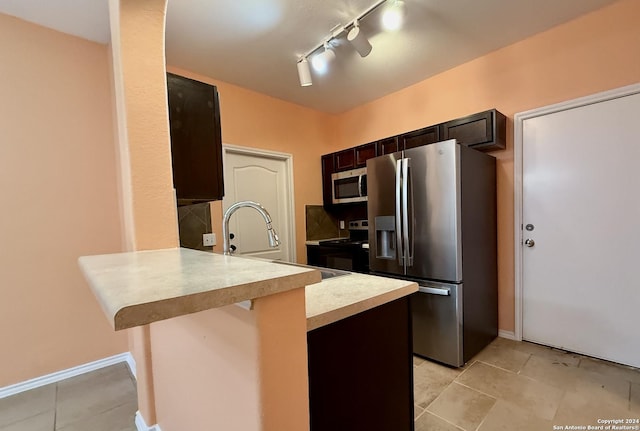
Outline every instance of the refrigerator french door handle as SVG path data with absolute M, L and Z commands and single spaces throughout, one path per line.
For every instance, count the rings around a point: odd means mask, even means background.
M 396 251 L 398 258 L 398 264 L 404 267 L 404 262 L 403 239 L 402 234 L 403 230 L 402 221 L 401 205 L 402 167 L 403 158 L 396 161 L 396 190 L 395 197 L 396 211 L 395 215 L 396 241 Z
M 404 157 L 402 161 L 402 224 L 403 232 L 402 230 L 403 248 L 403 253 L 406 264 L 406 266 L 413 266 L 413 257 L 411 251 L 411 245 L 409 241 L 409 210 L 408 206 L 409 194 L 409 163 L 410 159 Z

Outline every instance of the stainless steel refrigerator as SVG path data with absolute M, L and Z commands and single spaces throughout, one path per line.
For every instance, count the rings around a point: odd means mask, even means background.
M 419 283 L 419 291 L 410 298 L 413 326 L 413 349 L 415 354 L 454 366 L 461 366 L 497 336 L 497 278 L 496 175 L 494 157 L 449 140 L 373 158 L 367 161 L 369 239 L 371 273 L 413 280 Z

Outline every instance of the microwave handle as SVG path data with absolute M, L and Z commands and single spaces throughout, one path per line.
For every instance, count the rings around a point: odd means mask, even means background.
M 363 197 L 362 188 L 362 179 L 363 175 L 359 175 L 358 178 L 358 191 L 359 197 Z

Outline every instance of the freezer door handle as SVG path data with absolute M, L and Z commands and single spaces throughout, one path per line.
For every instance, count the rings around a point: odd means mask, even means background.
M 413 222 L 413 217 L 410 217 L 409 210 L 409 189 L 410 185 L 409 170 L 409 158 L 402 158 L 402 194 L 403 238 L 405 256 L 406 266 L 413 266 L 413 238 L 410 239 L 410 235 L 413 235 L 413 229 L 410 229 L 410 222 Z
M 398 264 L 404 267 L 404 255 L 402 233 L 403 229 L 402 228 L 401 220 L 402 215 L 401 210 L 401 188 L 402 180 L 401 176 L 402 170 L 402 159 L 396 160 L 396 192 L 395 196 L 396 212 L 395 216 L 396 240 L 396 250 L 398 257 Z
M 419 292 L 444 296 L 448 296 L 452 295 L 450 289 L 446 288 L 437 288 L 431 287 L 419 286 Z

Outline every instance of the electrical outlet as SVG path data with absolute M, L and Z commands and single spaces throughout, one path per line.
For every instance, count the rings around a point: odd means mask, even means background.
M 340 228 L 341 230 L 345 229 L 345 222 L 344 220 L 340 220 L 339 223 Z
M 203 246 L 215 246 L 216 244 L 216 237 L 215 233 L 206 233 L 208 234 L 203 234 Z

